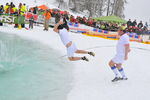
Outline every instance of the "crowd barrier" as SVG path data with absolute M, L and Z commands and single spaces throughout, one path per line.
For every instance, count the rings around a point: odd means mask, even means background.
M 96 32 L 109 34 L 109 31 L 104 30 L 100 29 L 93 28 L 92 32 L 93 31 Z
M 75 27 L 79 27 L 80 24 L 78 23 L 73 23 L 69 22 L 69 24 L 68 22 L 69 26 Z
M 75 27 L 78 25 L 74 26 L 74 24 L 69 24 L 70 27 L 71 25 L 70 29 L 71 31 L 84 34 L 85 35 L 94 37 L 98 37 L 111 40 L 118 40 L 118 36 L 116 31 L 116 33 L 104 30 L 93 28 L 92 30 L 88 29 L 82 29 L 79 27 Z M 150 44 L 150 39 L 143 39 L 143 37 L 139 35 L 138 35 L 135 33 L 126 33 L 129 35 L 130 41 L 142 43 L 146 44 Z
M 34 22 L 42 24 L 44 23 L 44 16 L 43 15 L 39 15 L 28 12 L 26 13 L 24 14 L 26 15 L 20 16 L 22 15 L 8 14 L 0 14 L 0 22 L 3 23 L 18 24 L 27 24 L 30 22 L 28 22 L 30 18 L 33 18 Z M 49 22 L 49 25 L 54 26 L 55 24 L 55 19 L 56 18 L 52 17 Z

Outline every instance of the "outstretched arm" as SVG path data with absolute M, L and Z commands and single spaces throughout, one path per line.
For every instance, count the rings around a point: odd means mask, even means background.
M 58 26 L 64 23 L 61 19 L 54 27 L 53 31 L 57 32 L 58 34 L 59 31 Z
M 130 51 L 130 44 L 125 44 L 125 58 L 123 59 L 127 60 L 128 58 L 128 54 Z
M 58 29 L 59 23 L 55 24 L 53 31 L 57 32 L 58 34 L 59 30 Z

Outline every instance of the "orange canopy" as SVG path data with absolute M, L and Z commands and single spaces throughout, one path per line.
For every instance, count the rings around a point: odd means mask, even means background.
M 41 5 L 37 7 L 40 9 L 44 9 L 42 10 L 50 9 L 45 5 Z

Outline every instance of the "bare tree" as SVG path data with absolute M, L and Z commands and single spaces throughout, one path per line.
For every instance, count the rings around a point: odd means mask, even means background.
M 63 2 L 63 0 L 55 0 L 57 1 L 59 5 L 58 6 L 59 9 L 60 7 Z
M 112 0 L 114 1 L 113 4 L 112 9 L 113 7 L 112 12 L 112 14 L 116 16 L 123 17 L 124 17 L 124 7 L 127 2 L 126 0 Z
M 108 0 L 107 8 L 107 12 L 106 16 L 109 16 L 110 8 L 110 0 Z
M 58 8 L 63 9 L 68 9 L 68 3 L 66 1 L 62 0 L 56 0 L 57 3 L 58 1 Z
M 88 10 L 90 14 L 89 13 L 89 17 L 98 17 L 104 15 L 106 13 L 107 16 L 114 15 L 121 17 L 124 17 L 124 7 L 127 2 L 126 0 L 69 0 L 69 5 L 71 10 L 78 12 L 83 12 L 83 10 Z M 62 0 L 57 0 L 60 1 Z

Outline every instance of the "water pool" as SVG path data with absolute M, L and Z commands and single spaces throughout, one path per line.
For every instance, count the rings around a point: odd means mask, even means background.
M 66 97 L 71 88 L 72 72 L 72 65 L 62 59 L 58 59 L 61 55 L 56 50 L 45 45 L 37 41 L 30 40 L 24 39 L 16 35 L 12 35 L 0 32 L 0 100 L 66 100 Z

